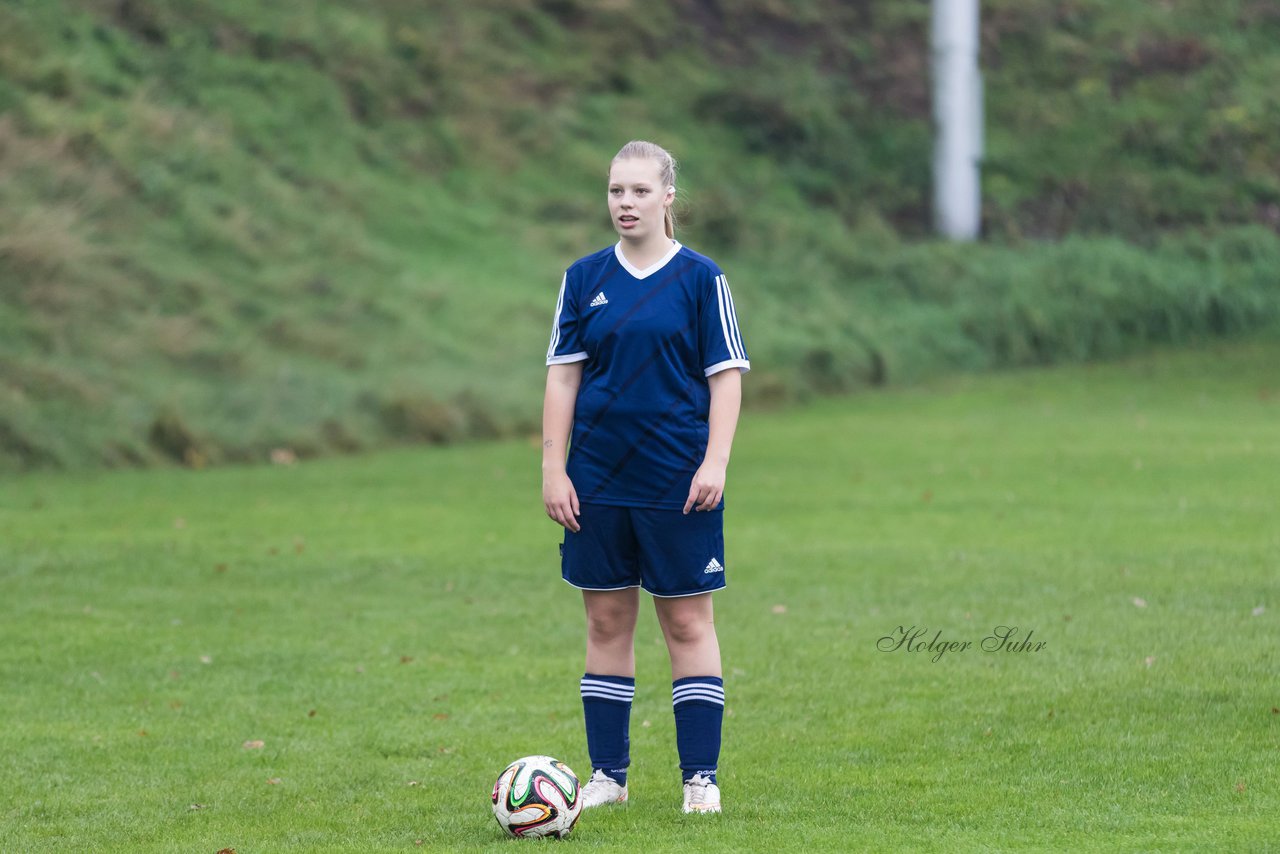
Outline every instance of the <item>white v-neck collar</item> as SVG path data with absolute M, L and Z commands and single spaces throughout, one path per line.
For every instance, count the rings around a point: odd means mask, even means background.
M 615 255 L 622 267 L 636 279 L 644 279 L 653 274 L 658 272 L 672 260 L 682 247 L 678 241 L 671 239 L 672 247 L 666 255 L 649 267 L 642 270 L 638 269 L 627 260 L 622 250 L 622 244 L 621 239 L 615 246 Z

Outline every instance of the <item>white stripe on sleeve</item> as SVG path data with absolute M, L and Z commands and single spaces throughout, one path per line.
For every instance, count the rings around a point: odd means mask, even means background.
M 727 318 L 721 285 L 721 277 L 717 276 L 715 280 L 716 291 L 718 308 L 722 327 L 722 334 L 730 351 L 731 356 L 737 359 L 737 355 L 733 352 L 731 339 L 728 330 Z
M 740 358 L 746 358 L 745 348 L 742 341 L 736 313 L 736 308 L 728 285 L 726 276 L 722 276 L 724 283 L 724 292 L 728 302 L 730 323 L 737 345 L 737 350 Z
M 547 358 L 549 362 L 555 357 L 555 350 L 559 343 L 560 337 L 560 319 L 562 311 L 567 281 L 567 271 L 562 279 L 562 283 L 558 295 L 553 322 L 553 328 L 549 347 L 547 353 Z
M 731 299 L 728 295 L 727 278 L 722 275 L 716 277 L 717 298 L 723 334 L 729 352 L 732 359 L 745 359 L 745 354 L 741 349 L 733 333 L 736 329 L 736 318 L 733 317 Z
M 735 359 L 729 359 L 714 364 L 708 367 L 704 371 L 704 375 L 708 377 L 725 370 L 732 368 L 739 368 L 743 374 L 751 370 L 751 368 L 749 360 Z

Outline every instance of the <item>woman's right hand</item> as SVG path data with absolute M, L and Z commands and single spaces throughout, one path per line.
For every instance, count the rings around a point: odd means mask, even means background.
M 580 508 L 576 492 L 570 479 L 565 471 L 561 470 L 543 474 L 543 497 L 545 509 L 549 517 L 570 531 L 577 532 L 581 529 L 576 517 L 580 514 Z

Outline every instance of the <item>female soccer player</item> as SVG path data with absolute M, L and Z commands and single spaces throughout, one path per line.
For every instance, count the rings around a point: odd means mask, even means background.
M 674 240 L 675 163 L 670 154 L 655 144 L 633 140 L 612 159 L 607 188 L 608 208 L 619 243 L 576 261 L 563 276 L 550 344 L 543 421 L 543 498 L 547 514 L 566 529 L 561 550 L 563 579 L 583 591 L 587 620 L 586 672 L 580 682 L 592 776 L 582 792 L 584 808 L 627 801 L 630 709 L 635 690 L 634 635 L 641 587 L 652 595 L 671 659 L 674 710 L 686 813 L 721 811 L 717 774 L 724 696 L 711 592 L 725 586 L 722 495 L 741 400 L 741 374 L 750 369 L 726 279 L 715 263 Z

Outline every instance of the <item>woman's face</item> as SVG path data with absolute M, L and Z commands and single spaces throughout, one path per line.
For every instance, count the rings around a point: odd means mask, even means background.
M 667 206 L 671 204 L 674 194 L 662 184 L 659 164 L 652 158 L 631 158 L 613 162 L 610 170 L 608 190 L 609 210 L 614 227 L 620 236 L 629 240 L 643 240 L 656 234 L 665 237 L 664 219 Z

